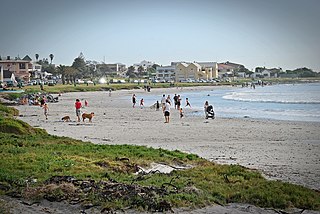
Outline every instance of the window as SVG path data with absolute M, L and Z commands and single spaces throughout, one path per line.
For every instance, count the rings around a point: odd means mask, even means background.
M 25 63 L 19 63 L 19 69 L 26 69 Z

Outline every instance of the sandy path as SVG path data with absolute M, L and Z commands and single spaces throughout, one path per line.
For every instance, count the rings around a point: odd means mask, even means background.
M 19 106 L 21 119 L 34 126 L 44 128 L 51 134 L 70 137 L 99 144 L 127 144 L 144 145 L 157 148 L 182 151 L 195 154 L 218 163 L 239 164 L 260 171 L 270 179 L 277 179 L 306 186 L 315 189 L 320 189 L 320 123 L 304 122 L 297 122 L 245 119 L 234 119 L 218 118 L 214 120 L 194 117 L 186 117 L 180 120 L 178 111 L 172 109 L 172 115 L 170 124 L 165 124 L 162 112 L 147 108 L 132 108 L 130 97 L 134 92 L 139 100 L 146 92 L 142 90 L 126 91 L 114 91 L 110 98 L 107 92 L 83 92 L 62 94 L 59 103 L 49 104 L 49 118 L 46 122 L 41 108 L 33 106 Z M 76 98 L 89 101 L 89 107 L 83 108 L 84 112 L 95 112 L 95 116 L 91 124 L 87 122 L 78 124 L 75 121 L 74 103 Z M 177 89 L 155 89 L 151 93 L 158 94 L 167 93 L 174 94 Z M 65 115 L 70 115 L 74 122 L 61 122 L 60 118 Z M 185 109 L 186 114 L 193 109 Z M 200 88 L 187 90 L 200 90 Z

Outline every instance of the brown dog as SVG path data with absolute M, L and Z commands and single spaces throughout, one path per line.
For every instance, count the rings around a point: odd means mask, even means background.
M 94 112 L 89 113 L 91 114 L 85 113 L 82 114 L 83 123 L 85 119 L 88 118 L 90 123 L 91 121 L 92 123 L 92 119 L 94 115 Z
M 70 122 L 71 121 L 70 116 L 65 116 L 60 120 L 63 120 L 65 122 Z

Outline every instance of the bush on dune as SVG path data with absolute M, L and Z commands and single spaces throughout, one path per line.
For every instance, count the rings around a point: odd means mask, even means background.
M 20 120 L 14 119 L 13 116 L 17 116 L 19 115 L 19 111 L 17 109 L 10 107 L 5 106 L 0 104 L 0 132 L 7 133 L 11 133 L 21 135 L 37 134 L 46 133 L 46 131 L 41 129 L 34 128 L 28 124 Z
M 0 132 L 17 134 L 20 135 L 24 135 L 35 134 L 46 133 L 46 131 L 41 129 L 37 129 L 22 121 L 14 119 L 8 118 L 0 118 Z

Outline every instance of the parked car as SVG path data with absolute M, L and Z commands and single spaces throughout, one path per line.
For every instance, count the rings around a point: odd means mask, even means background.
M 86 84 L 93 84 L 93 81 L 89 80 L 85 81 Z
M 80 79 L 77 79 L 76 82 L 78 84 L 84 84 L 86 82 Z
M 6 86 L 8 87 L 12 87 L 16 86 L 16 83 L 13 81 L 6 81 Z
M 32 80 L 28 83 L 30 83 L 30 85 L 37 85 L 37 80 Z
M 48 80 L 48 86 L 54 86 L 56 84 L 54 80 Z
M 26 85 L 24 81 L 18 81 L 17 86 L 20 87 L 24 87 Z

